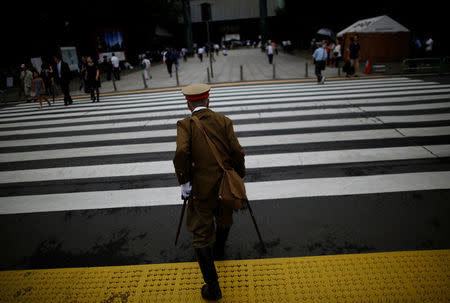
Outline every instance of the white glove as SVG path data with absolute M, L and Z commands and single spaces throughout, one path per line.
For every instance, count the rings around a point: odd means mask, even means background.
M 184 199 L 188 198 L 189 197 L 191 193 L 192 187 L 189 181 L 188 182 L 182 185 L 181 186 L 181 194 Z

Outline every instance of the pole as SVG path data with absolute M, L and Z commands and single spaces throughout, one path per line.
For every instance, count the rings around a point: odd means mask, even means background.
M 211 82 L 209 69 L 207 66 L 207 79 L 208 81 L 206 82 L 210 83 Z
M 188 198 L 184 198 L 182 197 L 183 201 L 183 204 L 182 209 L 178 226 L 176 235 L 175 244 L 176 245 L 178 240 L 182 223 L 186 206 L 187 200 L 188 202 L 189 196 Z
M 187 44 L 188 53 L 190 54 L 194 53 L 193 45 L 192 32 L 192 24 L 191 15 L 190 0 L 184 0 L 182 1 L 183 9 L 183 16 L 185 27 L 184 25 L 185 32 L 186 46 Z
M 305 62 L 305 78 L 308 78 L 308 62 Z
M 272 64 L 273 68 L 273 79 L 276 79 L 276 68 L 274 63 Z
M 266 21 L 267 15 L 267 0 L 259 0 L 259 12 L 260 12 L 259 16 L 260 20 L 259 21 L 261 37 L 262 47 L 262 51 L 266 44 L 267 38 L 267 25 Z
M 248 207 L 249 211 L 250 214 L 254 225 L 259 239 L 261 243 L 262 248 L 264 253 L 267 253 L 267 250 L 261 235 L 258 227 L 252 210 L 250 204 L 248 200 L 247 199 L 246 203 Z
M 211 50 L 210 34 L 209 25 L 209 21 L 206 21 L 207 35 L 208 43 L 208 47 L 209 57 L 210 65 L 211 77 L 214 78 L 213 69 L 212 59 Z
M 240 65 L 240 80 L 243 81 L 243 67 L 244 66 Z
M 180 86 L 179 82 L 178 69 L 177 67 L 175 73 L 176 74 L 176 78 L 177 86 Z

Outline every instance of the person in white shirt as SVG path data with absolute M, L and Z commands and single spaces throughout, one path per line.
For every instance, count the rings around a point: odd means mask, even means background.
M 183 47 L 181 50 L 182 58 L 183 56 L 183 61 L 186 62 L 187 60 L 187 49 Z
M 268 56 L 269 64 L 272 64 L 273 60 L 273 47 L 270 40 L 269 40 L 268 44 L 267 42 L 266 51 Z
M 150 75 L 150 70 L 151 64 L 150 60 L 145 56 L 142 62 L 142 64 L 144 68 L 144 74 L 145 80 L 148 80 L 152 78 L 151 73 Z
M 433 44 L 434 42 L 431 36 L 429 36 L 429 37 L 425 43 L 425 52 L 427 56 L 431 56 L 432 54 L 433 48 Z
M 220 48 L 218 44 L 214 44 L 214 50 L 215 50 L 217 57 L 219 54 L 219 48 Z
M 120 80 L 120 72 L 119 59 L 113 52 L 112 54 L 111 61 L 113 69 L 113 74 L 116 80 Z
M 341 45 L 339 40 L 336 40 L 336 44 L 333 52 L 335 59 L 335 67 L 337 68 L 339 67 L 339 63 L 342 57 L 341 46 Z
M 203 47 L 200 47 L 198 50 L 198 56 L 201 62 L 202 62 L 203 56 L 203 54 L 205 50 Z

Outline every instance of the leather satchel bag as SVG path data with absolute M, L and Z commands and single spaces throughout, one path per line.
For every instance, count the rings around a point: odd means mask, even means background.
M 233 168 L 225 168 L 217 150 L 214 144 L 207 134 L 200 121 L 197 117 L 193 116 L 191 117 L 197 126 L 203 133 L 210 148 L 223 172 L 223 177 L 219 189 L 218 197 L 221 203 L 226 207 L 231 209 L 236 210 L 244 209 L 246 204 L 247 199 L 245 187 L 244 183 L 242 179 Z

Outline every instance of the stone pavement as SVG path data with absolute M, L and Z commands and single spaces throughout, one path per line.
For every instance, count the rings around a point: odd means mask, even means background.
M 306 78 L 315 79 L 314 68 L 309 51 L 297 51 L 291 55 L 280 51 L 278 55 L 274 55 L 273 61 L 274 65 L 269 64 L 267 55 L 258 48 L 243 48 L 227 51 L 228 56 L 223 56 L 220 51 L 219 56 L 214 56 L 213 69 L 214 77 L 210 77 L 210 83 L 217 83 L 262 80 L 273 80 L 275 65 L 275 79 L 293 79 Z M 210 65 L 209 58 L 205 55 L 201 63 L 197 56 L 188 58 L 187 62 L 180 61 L 178 72 L 179 86 L 185 86 L 194 83 L 208 83 L 207 69 Z M 173 87 L 177 86 L 175 71 L 175 66 L 173 66 L 173 74 L 170 78 L 165 64 L 158 62 L 151 67 L 152 80 L 147 81 L 147 89 Z M 143 69 L 138 65 L 132 70 L 122 71 L 121 80 L 115 82 L 117 91 L 141 90 L 145 88 L 143 77 Z M 99 93 L 114 92 L 113 81 L 105 81 L 105 75 L 102 75 L 102 86 Z M 72 96 L 84 95 L 84 92 L 79 90 L 80 84 L 79 78 L 75 77 L 70 88 Z M 327 67 L 322 73 L 326 78 L 337 77 L 341 75 L 336 67 Z M 17 88 L 8 90 L 6 97 L 8 101 L 18 101 L 18 95 Z M 398 63 L 388 65 L 388 74 L 396 71 Z M 360 64 L 360 73 L 364 72 L 364 63 Z M 241 77 L 241 65 L 242 67 L 242 80 Z
M 214 77 L 210 79 L 210 83 L 237 82 L 241 80 L 241 76 L 240 67 L 242 66 L 242 81 L 265 80 L 269 80 L 273 79 L 273 65 L 269 64 L 267 55 L 258 49 L 250 49 L 243 49 L 229 50 L 226 57 L 220 53 L 219 56 L 214 56 L 213 69 Z M 286 79 L 305 78 L 305 63 L 308 63 L 308 77 L 314 78 L 314 66 L 311 61 L 309 53 L 305 52 L 295 55 L 288 54 L 281 51 L 278 55 L 274 55 L 275 75 L 275 79 Z M 209 57 L 204 56 L 202 63 L 197 57 L 189 57 L 186 63 L 181 60 L 178 71 L 179 85 L 184 86 L 193 83 L 208 83 L 207 69 L 210 65 L 210 61 Z M 151 67 L 152 79 L 147 82 L 148 88 L 156 88 L 173 87 L 177 86 L 174 65 L 172 78 L 168 75 L 167 67 L 164 64 L 158 63 Z M 135 67 L 136 71 L 130 73 L 122 77 L 121 80 L 116 82 L 117 91 L 143 89 L 145 89 L 142 76 L 143 70 L 139 67 Z M 329 67 L 324 72 L 325 77 L 334 77 L 338 76 L 338 69 Z M 102 82 L 102 92 L 110 92 L 114 90 L 112 81 Z

